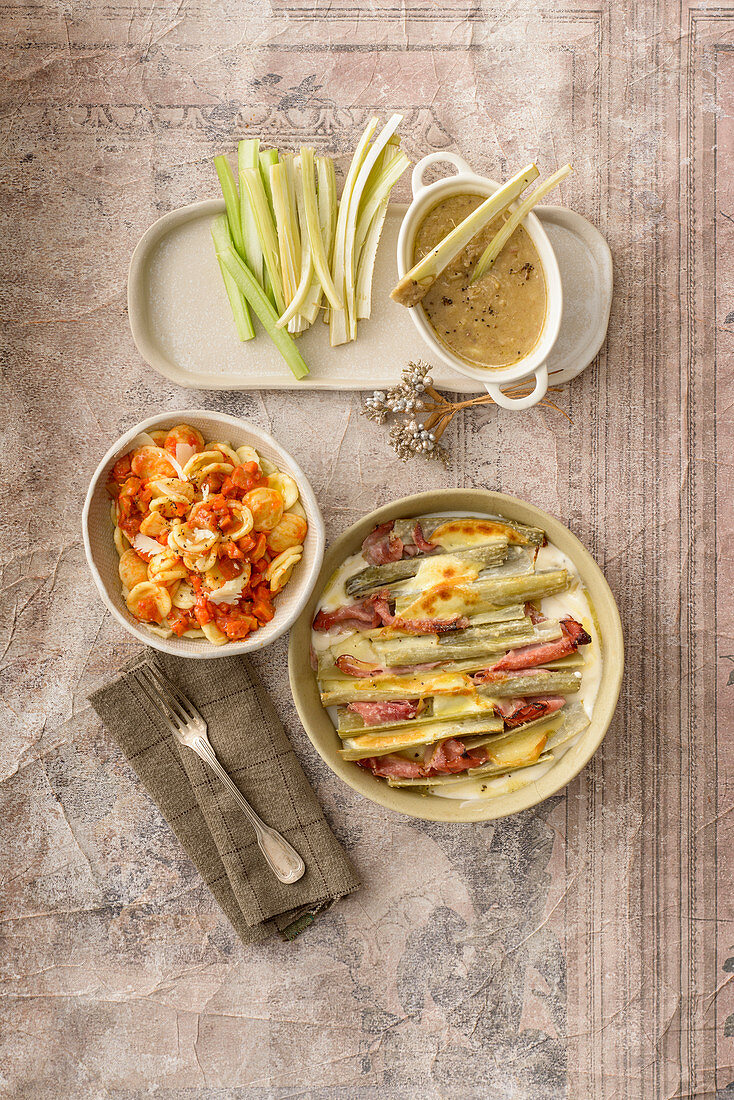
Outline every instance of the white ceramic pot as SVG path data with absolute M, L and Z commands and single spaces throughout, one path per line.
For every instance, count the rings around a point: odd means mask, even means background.
M 558 336 L 563 310 L 562 284 L 557 260 L 552 245 L 538 218 L 531 212 L 522 222 L 538 252 L 545 276 L 547 296 L 546 314 L 539 338 L 529 353 L 521 360 L 507 367 L 487 368 L 477 367 L 453 352 L 439 340 L 420 303 L 409 310 L 412 320 L 431 352 L 460 374 L 475 380 L 483 386 L 497 404 L 506 409 L 526 409 L 536 404 L 545 395 L 548 383 L 547 358 Z M 397 243 L 397 262 L 399 277 L 403 277 L 413 265 L 414 240 L 417 230 L 426 215 L 440 201 L 459 192 L 490 196 L 501 186 L 494 181 L 476 174 L 460 156 L 451 152 L 428 154 L 415 165 L 412 175 L 413 200 L 402 223 Z M 457 173 L 428 185 L 423 182 L 427 167 L 442 163 L 451 164 Z M 515 386 L 535 378 L 533 391 L 524 397 L 511 397 L 502 392 L 502 387 L 511 384 Z

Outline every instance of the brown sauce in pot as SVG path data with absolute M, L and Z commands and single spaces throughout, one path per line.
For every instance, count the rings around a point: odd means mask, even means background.
M 490 270 L 472 287 L 468 283 L 479 257 L 503 223 L 501 214 L 474 236 L 464 250 L 447 266 L 421 302 L 429 322 L 439 338 L 451 351 L 474 365 L 486 367 L 501 367 L 515 364 L 530 352 L 540 336 L 546 313 L 546 288 L 544 274 L 535 245 L 523 226 L 517 227 Z M 444 199 L 431 210 L 418 228 L 415 241 L 413 263 L 418 262 L 487 197 L 471 194 L 457 194 Z

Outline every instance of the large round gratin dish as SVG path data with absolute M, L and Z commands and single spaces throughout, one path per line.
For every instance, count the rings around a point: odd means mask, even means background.
M 92 478 L 85 502 L 82 521 L 85 550 L 89 566 L 102 600 L 119 623 L 141 643 L 169 654 L 193 658 L 227 657 L 259 650 L 270 644 L 289 629 L 302 610 L 314 587 L 323 559 L 325 539 L 323 520 L 313 491 L 304 473 L 289 453 L 265 432 L 245 421 L 228 415 L 206 410 L 179 410 L 154 416 L 136 425 L 123 435 L 105 455 Z M 303 555 L 288 584 L 276 598 L 274 618 L 245 639 L 218 646 L 202 638 L 158 637 L 132 616 L 125 605 L 118 572 L 118 555 L 114 542 L 106 484 L 115 461 L 129 450 L 130 444 L 139 433 L 171 428 L 179 423 L 187 423 L 200 431 L 206 439 L 228 440 L 235 448 L 248 444 L 296 481 L 308 523 Z
M 378 804 L 420 819 L 454 822 L 466 822 L 497 819 L 534 806 L 561 790 L 583 769 L 601 744 L 613 716 L 620 689 L 624 661 L 622 627 L 614 598 L 598 565 L 576 537 L 554 517 L 531 505 L 504 494 L 480 490 L 440 490 L 403 498 L 374 511 L 344 532 L 327 553 L 318 581 L 290 636 L 289 669 L 291 686 L 298 713 L 312 743 L 330 768 L 355 790 Z M 491 798 L 459 801 L 424 794 L 417 788 L 391 788 L 382 780 L 344 760 L 337 753 L 340 742 L 327 711 L 322 707 L 316 679 L 309 660 L 311 625 L 323 589 L 336 568 L 350 555 L 358 552 L 364 539 L 376 525 L 399 518 L 451 512 L 493 515 L 546 530 L 549 540 L 574 562 L 596 615 L 604 660 L 604 672 L 590 723 L 573 746 L 538 780 L 510 793 L 496 795 Z

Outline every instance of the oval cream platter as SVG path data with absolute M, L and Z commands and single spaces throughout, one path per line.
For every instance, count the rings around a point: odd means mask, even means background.
M 142 357 L 156 371 L 182 387 L 227 390 L 279 389 L 362 390 L 391 386 L 409 360 L 425 359 L 425 349 L 406 310 L 388 297 L 397 280 L 396 243 L 406 205 L 390 204 L 374 271 L 372 318 L 360 325 L 359 339 L 349 344 L 330 348 L 328 326 L 316 323 L 299 340 L 299 348 L 311 371 L 307 378 L 297 383 L 265 333 L 260 331 L 255 339 L 242 344 L 237 338 L 210 235 L 211 218 L 224 212 L 224 200 L 214 199 L 190 204 L 162 216 L 146 231 L 133 252 L 128 276 L 128 313 L 133 338 Z M 548 360 L 549 383 L 554 386 L 576 377 L 595 357 L 605 338 L 612 298 L 612 260 L 606 240 L 590 222 L 565 207 L 539 206 L 536 210 L 556 252 L 564 288 L 564 311 L 560 334 Z M 461 393 L 481 391 L 481 386 L 438 362 L 431 369 L 436 386 Z

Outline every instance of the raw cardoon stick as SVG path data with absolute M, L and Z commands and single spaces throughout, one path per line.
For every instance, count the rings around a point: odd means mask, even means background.
M 226 227 L 226 219 L 223 214 L 219 219 L 220 225 L 212 227 L 218 257 L 229 272 L 240 290 L 246 297 L 253 310 L 296 378 L 300 380 L 310 372 L 293 340 L 287 332 L 277 328 L 278 315 L 264 291 L 245 264 L 229 243 L 225 248 L 223 231 Z M 222 244 L 221 252 L 218 241 Z

